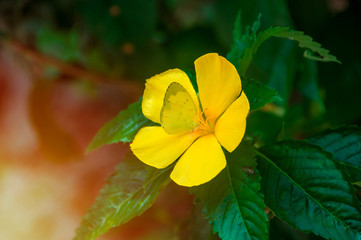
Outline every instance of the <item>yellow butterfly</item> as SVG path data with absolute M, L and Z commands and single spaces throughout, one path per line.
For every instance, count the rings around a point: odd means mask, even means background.
M 191 96 L 182 85 L 176 82 L 172 82 L 169 86 L 165 94 L 163 106 L 161 110 L 160 117 L 161 124 L 165 131 L 169 134 L 179 134 L 189 132 L 195 129 L 197 124 L 197 109 L 195 104 Z

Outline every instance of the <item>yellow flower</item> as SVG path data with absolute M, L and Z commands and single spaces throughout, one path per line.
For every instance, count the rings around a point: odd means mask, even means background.
M 195 61 L 195 66 L 199 95 L 198 97 L 186 73 L 178 69 L 173 69 L 157 75 L 147 80 L 143 97 L 142 106 L 143 114 L 149 119 L 162 126 L 151 126 L 140 129 L 131 145 L 132 152 L 146 164 L 160 169 L 168 166 L 179 158 L 170 176 L 173 181 L 182 186 L 196 186 L 207 182 L 214 178 L 226 165 L 226 161 L 222 146 L 231 153 L 239 144 L 243 138 L 246 126 L 246 120 L 249 110 L 249 102 L 241 87 L 241 81 L 236 69 L 229 61 L 215 53 L 211 53 L 202 56 Z

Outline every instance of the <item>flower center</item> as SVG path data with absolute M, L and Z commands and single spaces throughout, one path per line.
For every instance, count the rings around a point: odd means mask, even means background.
M 214 123 L 215 122 L 211 121 L 205 117 L 204 113 L 200 113 L 198 119 L 196 130 L 200 131 L 200 132 L 202 135 L 212 133 L 214 132 Z

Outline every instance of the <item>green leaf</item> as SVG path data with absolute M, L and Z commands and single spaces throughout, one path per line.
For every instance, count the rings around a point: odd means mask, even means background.
M 104 145 L 119 142 L 131 142 L 134 138 L 137 132 L 143 127 L 149 125 L 154 124 L 144 116 L 141 109 L 141 105 L 142 99 L 140 100 L 134 103 L 129 105 L 127 109 L 120 112 L 117 116 L 106 123 L 97 133 L 89 145 L 86 151 L 87 153 L 100 147 Z
M 297 41 L 299 47 L 306 48 L 304 55 L 304 57 L 314 60 L 329 62 L 335 62 L 340 63 L 335 56 L 329 54 L 329 50 L 322 48 L 320 44 L 316 42 L 309 36 L 300 31 L 296 31 L 292 30 L 287 27 L 271 27 L 264 31 L 257 34 L 257 32 L 260 27 L 260 14 L 251 27 L 247 26 L 245 32 L 242 31 L 241 18 L 241 14 L 239 13 L 236 19 L 233 35 L 233 42 L 231 50 L 227 55 L 227 59 L 236 66 L 241 76 L 245 76 L 246 72 L 258 49 L 264 41 L 272 37 L 286 38 Z
M 244 77 L 243 79 L 242 77 L 242 85 L 245 93 L 249 101 L 251 110 L 254 110 L 264 106 L 265 104 L 270 103 L 276 101 L 282 101 L 282 99 L 275 90 L 272 89 L 266 85 L 262 83 L 252 79 L 248 79 Z
M 291 40 L 297 41 L 299 47 L 309 49 L 304 52 L 304 57 L 309 58 L 315 60 L 326 62 L 334 62 L 341 63 L 334 55 L 329 54 L 329 50 L 322 48 L 320 44 L 312 40 L 312 38 L 300 31 L 296 31 L 292 30 L 287 27 L 271 27 L 266 30 L 258 34 L 256 40 L 251 48 L 245 49 L 245 53 L 242 59 L 241 63 L 244 63 L 240 67 L 240 71 L 245 73 L 248 67 L 261 44 L 266 40 L 271 37 L 287 38 Z M 311 51 L 312 52 L 320 56 L 311 55 Z
M 313 40 L 310 36 L 304 34 L 304 32 L 300 31 L 296 31 L 292 30 L 287 27 L 276 27 L 266 30 L 263 34 L 266 36 L 271 36 L 283 38 L 287 38 L 298 42 L 298 46 L 302 48 L 306 48 L 305 52 L 304 53 L 304 57 L 314 60 L 326 62 L 334 62 L 341 63 L 336 57 L 330 54 L 329 55 L 329 50 L 322 48 L 320 44 L 314 41 Z M 313 54 L 317 54 L 318 55 L 313 55 Z
M 253 138 L 255 142 L 261 146 L 266 144 L 270 144 L 275 142 L 283 130 L 283 126 L 284 120 L 283 118 L 277 115 L 272 112 L 258 111 L 250 113 L 247 119 L 246 136 Z
M 351 178 L 351 182 L 361 182 L 361 128 L 357 126 L 344 126 L 334 129 L 329 129 L 322 133 L 308 139 L 308 141 L 314 144 L 320 146 L 324 150 L 333 154 L 334 159 L 338 161 L 343 165 L 344 165 Z
M 255 44 L 257 37 L 257 32 L 260 26 L 261 22 L 260 23 L 261 14 L 259 14 L 258 19 L 253 22 L 252 26 L 247 26 L 245 30 L 246 31 L 242 31 L 241 16 L 241 12 L 239 12 L 236 19 L 234 28 L 233 33 L 233 41 L 231 49 L 227 55 L 227 59 L 238 69 L 241 76 L 245 76 L 245 71 L 242 70 L 243 60 L 245 53 L 245 51 Z
M 116 171 L 109 177 L 106 184 L 101 191 L 99 195 L 84 217 L 80 226 L 77 230 L 74 240 L 91 240 L 95 239 L 106 232 L 111 228 L 118 226 L 127 222 L 133 218 L 140 215 L 152 205 L 158 195 L 170 181 L 169 175 L 171 169 L 167 168 L 161 170 L 150 167 L 143 164 L 135 157 L 131 157 L 126 161 L 121 163 L 116 167 Z
M 248 153 L 244 153 L 245 147 L 238 149 L 235 153 L 228 154 L 227 159 L 227 166 L 215 179 L 208 183 L 192 189 L 191 191 L 196 194 L 196 200 L 201 202 L 203 206 L 203 211 L 205 215 L 209 220 L 213 226 L 214 233 L 217 232 L 221 239 L 225 240 L 236 239 L 268 239 L 268 232 L 267 217 L 265 211 L 265 206 L 262 194 L 259 193 L 260 187 L 260 175 L 249 166 L 254 164 L 253 151 L 248 148 Z
M 331 154 L 312 144 L 301 141 L 286 141 L 261 148 L 258 158 L 259 170 L 262 176 L 262 189 L 264 193 L 266 205 L 280 218 L 304 231 L 311 231 L 318 235 L 328 239 L 339 239 L 348 240 L 361 239 L 361 211 L 359 206 L 359 202 L 355 196 L 353 186 L 347 181 L 346 174 L 341 166 L 333 159 Z

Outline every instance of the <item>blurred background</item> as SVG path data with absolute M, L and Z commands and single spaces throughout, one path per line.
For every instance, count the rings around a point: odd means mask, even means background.
M 101 126 L 142 95 L 145 79 L 171 68 L 191 69 L 195 59 L 205 53 L 216 52 L 225 56 L 230 48 L 234 23 L 238 9 L 242 14 L 242 27 L 251 24 L 262 12 L 262 31 L 270 26 L 289 26 L 294 29 L 303 31 L 332 52 L 342 63 L 318 63 L 305 59 L 297 44 L 288 40 L 270 39 L 262 45 L 248 71 L 247 76 L 266 83 L 280 93 L 284 101 L 268 105 L 256 112 L 251 113 L 248 119 L 247 134 L 257 139 L 261 145 L 281 139 L 294 138 L 301 139 L 327 128 L 343 124 L 361 124 L 361 0 L 226 0 L 52 0 L 0 0 L 0 239 L 58 240 L 71 239 L 82 217 L 97 195 L 106 178 L 129 151 L 129 144 L 115 144 L 103 147 L 85 156 L 85 148 Z M 143 215 L 103 236 L 103 240 L 124 239 L 202 239 L 208 235 L 208 228 L 194 227 L 206 223 L 199 215 L 199 208 L 192 208 L 193 200 L 186 189 L 171 183 L 161 195 L 153 207 Z M 281 220 L 271 219 L 271 239 L 321 239 L 289 228 Z

